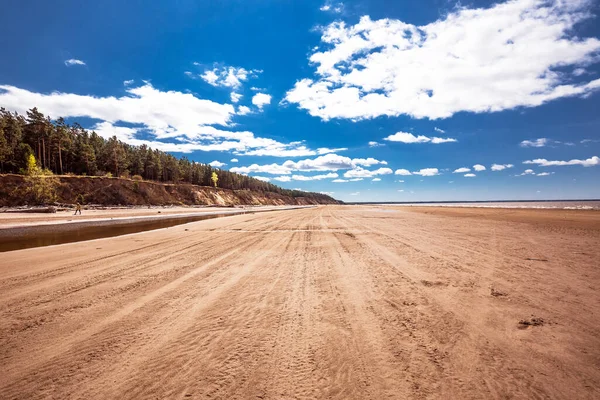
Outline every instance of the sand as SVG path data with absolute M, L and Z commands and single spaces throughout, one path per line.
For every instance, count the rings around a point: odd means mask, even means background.
M 120 237 L 2 253 L 0 259 L 0 398 L 21 399 L 51 398 L 124 399 L 155 398 L 244 399 L 502 399 L 517 398 L 600 399 L 600 213 L 527 210 L 506 216 L 505 210 L 412 208 L 361 206 L 328 206 L 316 208 L 227 217 Z
M 241 210 L 243 208 L 223 207 L 174 207 L 157 207 L 115 208 L 82 210 L 82 214 L 74 215 L 74 210 L 64 211 L 60 211 L 51 214 L 45 213 L 0 213 L 0 229 L 5 228 L 21 226 L 30 226 L 46 224 L 57 224 L 90 221 L 104 219 L 129 218 L 172 215 L 181 215 L 212 212 L 217 212 Z M 257 210 L 269 208 L 268 206 L 253 207 L 249 206 L 247 209 Z M 270 208 L 277 208 L 272 205 Z

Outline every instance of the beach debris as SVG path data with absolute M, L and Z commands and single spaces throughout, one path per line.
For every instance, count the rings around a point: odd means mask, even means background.
M 496 289 L 492 286 L 490 288 L 490 295 L 494 297 L 502 297 L 507 296 L 507 293 L 500 291 Z
M 519 329 L 526 329 L 530 327 L 537 326 L 543 326 L 545 322 L 543 318 L 537 317 L 536 317 L 532 315 L 531 318 L 527 319 L 523 319 L 519 321 L 518 326 Z
M 526 258 L 526 260 L 533 261 L 538 261 L 545 262 L 549 261 L 548 259 L 536 258 L 528 258 L 530 257 Z

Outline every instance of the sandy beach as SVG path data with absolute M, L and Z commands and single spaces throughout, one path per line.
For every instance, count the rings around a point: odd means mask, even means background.
M 576 210 L 524 210 L 379 206 L 324 206 L 312 208 L 231 216 L 118 237 L 6 252 L 0 258 L 0 398 L 15 399 L 66 398 L 109 399 L 169 398 L 220 399 L 509 399 L 513 398 L 600 399 L 600 212 Z M 7 224 L 48 222 L 46 215 L 36 220 L 2 221 Z
M 83 209 L 82 214 L 74 215 L 74 210 L 63 211 L 59 211 L 55 213 L 0 213 L 0 229 L 21 226 L 33 226 L 45 224 L 62 224 L 64 223 L 88 221 L 104 219 L 147 217 L 151 216 L 180 215 L 211 212 L 217 213 L 222 212 L 228 212 L 238 210 L 243 210 L 242 206 L 238 208 L 230 207 L 162 207 L 156 206 L 152 207 L 115 208 L 97 209 Z M 271 206 L 262 206 L 256 207 L 248 206 L 247 209 L 252 210 L 258 210 L 277 207 Z

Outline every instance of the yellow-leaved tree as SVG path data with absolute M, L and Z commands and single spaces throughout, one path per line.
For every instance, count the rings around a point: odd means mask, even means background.
M 217 187 L 218 180 L 218 176 L 216 172 L 213 171 L 211 177 L 211 179 L 215 187 Z
M 26 162 L 25 179 L 25 197 L 31 202 L 35 204 L 47 204 L 55 202 L 57 197 L 56 189 L 59 184 L 58 180 L 50 170 L 41 168 L 38 165 L 34 155 L 30 154 L 27 158 Z

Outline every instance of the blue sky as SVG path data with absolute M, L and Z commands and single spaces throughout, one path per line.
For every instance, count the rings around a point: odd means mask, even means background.
M 221 167 L 267 180 L 284 187 L 329 193 L 345 201 L 387 201 L 600 198 L 600 45 L 599 2 L 586 0 L 556 1 L 535 0 L 452 2 L 438 0 L 410 1 L 232 1 L 206 2 L 186 0 L 81 2 L 77 1 L 42 2 L 25 0 L 4 4 L 0 40 L 5 55 L 0 65 L 0 106 L 21 112 L 35 106 L 52 117 L 64 116 L 107 137 L 115 135 L 130 144 L 147 144 L 198 161 L 224 163 Z

